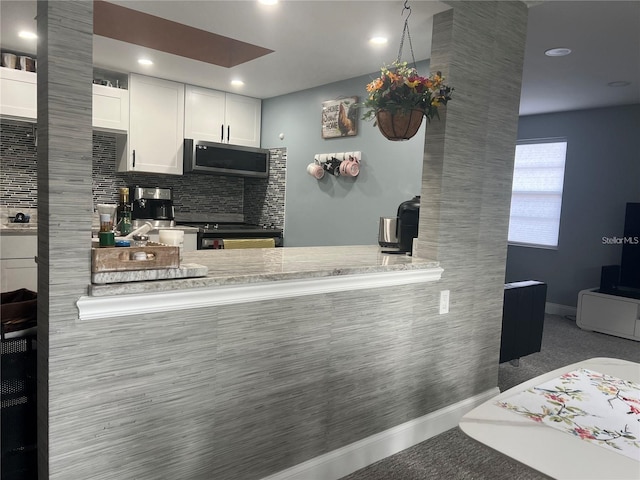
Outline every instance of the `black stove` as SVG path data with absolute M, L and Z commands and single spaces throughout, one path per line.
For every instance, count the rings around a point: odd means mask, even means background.
M 273 238 L 277 247 L 282 246 L 283 231 L 272 224 L 261 225 L 244 223 L 220 222 L 177 222 L 182 225 L 198 228 L 197 241 L 197 249 L 220 249 L 224 248 L 224 239 L 242 239 Z

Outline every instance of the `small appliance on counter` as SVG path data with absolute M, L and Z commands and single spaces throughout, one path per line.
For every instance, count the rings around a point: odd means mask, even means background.
M 147 187 L 134 186 L 130 189 L 132 202 L 131 207 L 132 228 L 135 230 L 149 221 L 155 227 L 170 227 L 175 226 L 175 214 L 173 202 L 172 192 L 171 188 Z
M 398 208 L 397 217 L 380 217 L 378 244 L 383 248 L 382 253 L 405 253 L 412 254 L 413 246 L 413 239 L 418 236 L 418 228 L 420 204 L 420 195 L 401 203 Z

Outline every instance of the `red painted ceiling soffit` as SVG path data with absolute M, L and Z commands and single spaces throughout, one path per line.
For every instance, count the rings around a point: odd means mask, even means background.
M 249 61 L 274 51 L 268 49 L 212 33 L 100 0 L 94 0 L 94 34 L 125 42 L 130 43 L 216 65 L 229 68 Z

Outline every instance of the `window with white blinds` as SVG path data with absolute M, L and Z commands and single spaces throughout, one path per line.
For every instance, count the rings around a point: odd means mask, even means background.
M 516 148 L 508 239 L 509 243 L 550 248 L 558 247 L 558 242 L 565 164 L 567 143 L 565 139 L 520 141 Z

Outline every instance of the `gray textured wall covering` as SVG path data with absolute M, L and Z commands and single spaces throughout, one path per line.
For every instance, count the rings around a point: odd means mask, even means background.
M 48 304 L 50 326 L 44 329 L 42 360 L 50 395 L 42 400 L 41 442 L 51 479 L 257 479 L 496 387 L 508 206 L 508 196 L 501 191 L 510 181 L 527 10 L 521 2 L 455 2 L 454 9 L 435 18 L 434 63 L 447 72 L 460 94 L 427 139 L 422 196 L 429 199 L 421 223 L 419 251 L 436 257 L 446 270 L 440 283 L 305 297 L 132 317 L 79 321 L 70 301 L 89 280 L 88 249 L 80 246 L 64 252 L 60 246 L 68 233 L 56 225 L 58 211 L 69 213 L 60 193 L 47 191 L 65 185 L 53 173 L 40 189 L 39 205 L 54 215 L 40 236 L 42 248 L 50 247 L 55 262 L 40 274 L 40 282 L 66 275 L 60 304 Z M 87 232 L 90 221 L 91 187 L 85 184 L 75 193 L 88 205 L 77 214 Z M 451 313 L 437 316 L 437 300 L 440 289 L 451 288 Z M 63 2 L 52 3 L 73 9 L 67 16 L 90 19 L 90 10 Z M 83 155 L 90 156 L 90 132 L 82 130 Z M 495 102 L 496 89 L 508 85 L 506 98 Z M 70 120 L 90 125 L 90 118 L 74 118 L 72 108 Z M 69 144 L 67 132 L 52 131 Z M 89 72 L 92 58 L 80 56 Z M 69 261 L 69 253 L 81 257 L 79 264 Z M 51 40 L 78 42 L 62 35 Z M 92 50 L 83 44 L 79 51 L 86 53 Z M 73 155 L 72 167 L 82 159 Z M 74 58 L 66 48 L 64 59 Z M 49 296 L 59 293 L 43 287 Z
M 90 246 L 92 210 L 91 195 L 92 122 L 91 115 L 92 89 L 93 3 L 89 1 L 67 2 L 43 2 L 37 4 L 38 64 L 38 254 L 38 341 L 37 352 L 38 436 L 39 478 L 62 478 L 59 473 L 70 459 L 60 455 L 61 444 L 72 443 L 73 431 L 69 427 L 70 403 L 68 397 L 68 378 L 83 374 L 70 368 L 73 362 L 77 331 L 76 325 L 78 316 L 75 301 L 86 292 L 90 276 Z

